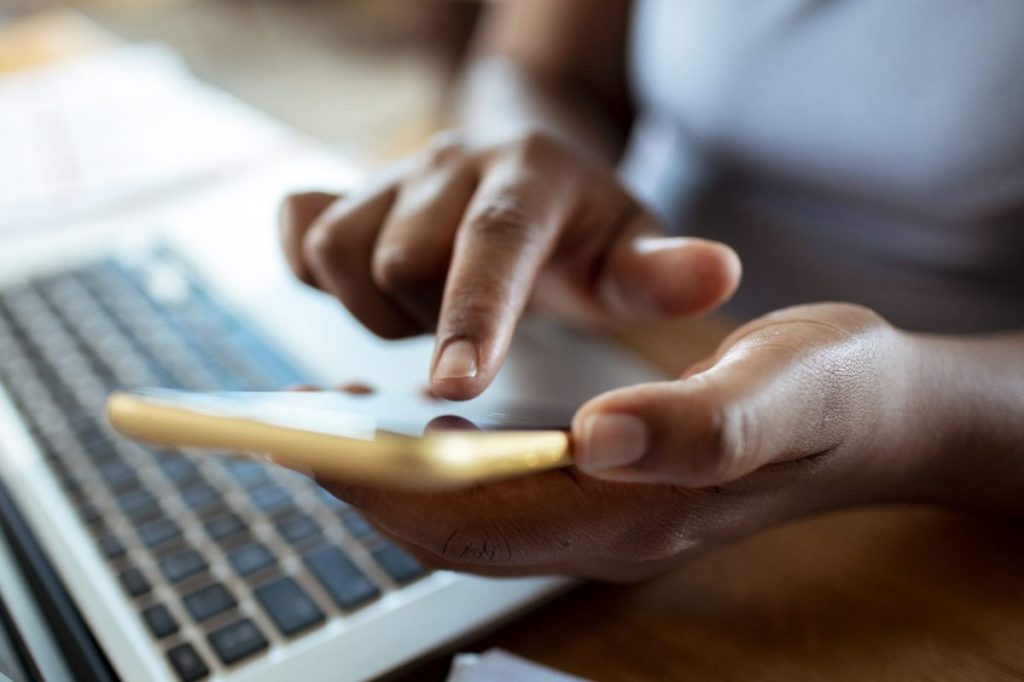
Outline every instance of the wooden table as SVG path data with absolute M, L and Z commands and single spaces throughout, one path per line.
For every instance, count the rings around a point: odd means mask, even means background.
M 777 528 L 698 558 L 667 574 L 638 585 L 618 586 L 591 582 L 462 649 L 477 651 L 498 647 L 561 670 L 595 680 L 768 680 L 773 681 L 1024 680 L 1024 535 L 1021 524 L 1001 519 L 966 517 L 929 509 L 891 508 L 835 513 Z M 622 340 L 670 371 L 681 371 L 726 333 L 728 325 L 702 323 L 655 327 L 630 334 Z M 413 669 L 403 680 L 443 680 L 448 661 L 438 660 Z

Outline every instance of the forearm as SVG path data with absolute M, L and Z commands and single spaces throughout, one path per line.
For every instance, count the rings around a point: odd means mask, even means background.
M 632 0 L 602 0 L 600 12 L 595 10 L 592 0 L 520 0 L 492 5 L 480 25 L 471 60 L 462 81 L 455 118 L 465 135 L 481 144 L 492 144 L 541 130 L 553 134 L 611 163 L 619 157 L 632 120 L 626 73 L 627 29 L 632 11 Z
M 583 85 L 566 78 L 541 73 L 506 56 L 486 56 L 472 62 L 464 75 L 457 118 L 461 132 L 470 140 L 482 144 L 491 144 L 538 131 L 548 132 L 568 141 L 577 147 L 610 163 L 616 163 L 621 153 L 629 126 Z
M 917 424 L 906 424 L 907 429 L 917 434 L 918 447 L 926 464 L 920 474 L 923 497 L 940 502 L 1008 513 L 1024 513 L 1024 332 L 981 337 L 912 336 L 917 356 L 912 375 L 919 409 L 910 411 Z

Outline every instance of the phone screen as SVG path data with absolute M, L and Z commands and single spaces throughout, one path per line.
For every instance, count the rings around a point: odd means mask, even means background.
M 220 417 L 250 420 L 285 428 L 361 440 L 372 440 L 381 432 L 418 438 L 428 431 L 441 429 L 458 430 L 568 430 L 574 408 L 517 404 L 493 399 L 456 403 L 419 395 L 376 392 L 358 395 L 341 392 L 194 392 L 165 389 L 143 389 L 130 392 L 148 401 Z

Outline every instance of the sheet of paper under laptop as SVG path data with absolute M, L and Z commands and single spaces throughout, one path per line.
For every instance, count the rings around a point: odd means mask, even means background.
M 105 49 L 51 65 L 18 72 L 0 79 L 0 224 L 0 235 L 70 222 L 139 203 L 283 153 L 302 144 L 297 135 L 261 113 L 192 77 L 179 57 L 168 49 L 155 46 L 130 46 Z
M 496 648 L 480 654 L 460 654 L 455 656 L 447 682 L 587 682 L 586 680 L 541 665 Z

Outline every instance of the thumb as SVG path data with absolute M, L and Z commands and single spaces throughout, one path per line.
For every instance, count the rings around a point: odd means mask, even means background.
M 736 253 L 726 245 L 717 242 L 695 238 L 663 236 L 653 219 L 641 210 L 636 213 L 632 221 L 609 248 L 597 285 L 597 291 L 610 311 L 624 317 L 636 317 L 638 313 L 653 317 L 668 317 L 695 314 L 709 310 L 729 299 L 738 286 L 741 275 L 741 263 Z
M 705 372 L 683 380 L 653 383 L 612 391 L 590 401 L 579 410 L 572 423 L 575 465 L 590 476 L 612 480 L 676 484 L 691 487 L 705 487 L 725 484 L 770 463 L 826 452 L 842 442 L 845 425 L 840 416 L 828 414 L 835 402 L 820 389 L 820 382 L 804 380 L 799 376 L 807 367 L 787 350 L 771 347 L 726 358 Z

